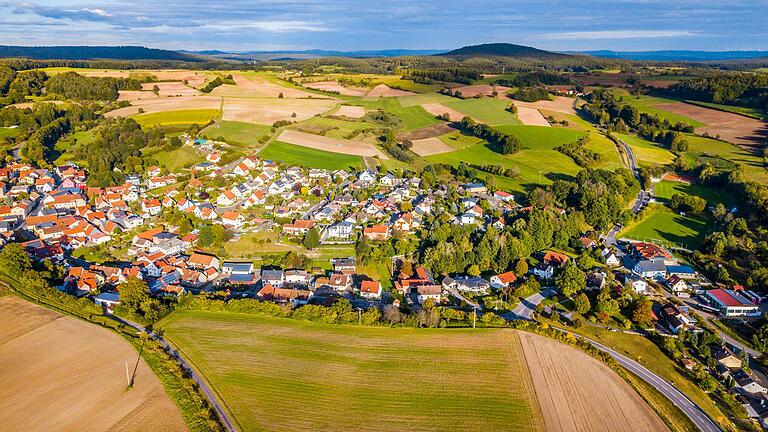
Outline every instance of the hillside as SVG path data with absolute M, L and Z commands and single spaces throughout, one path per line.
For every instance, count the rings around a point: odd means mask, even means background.
M 761 58 L 768 58 L 768 51 L 702 51 L 680 50 L 646 51 L 633 52 L 627 51 L 619 51 L 602 50 L 598 51 L 585 51 L 577 53 L 599 57 L 640 61 L 676 61 L 701 62 L 731 60 L 741 60 Z
M 0 58 L 28 58 L 40 60 L 46 59 L 55 60 L 84 60 L 101 59 L 124 60 L 173 60 L 193 62 L 199 62 L 207 60 L 199 56 L 167 50 L 149 48 L 138 46 L 12 46 L 0 45 Z
M 450 51 L 444 54 L 438 54 L 443 56 L 460 57 L 492 56 L 531 58 L 558 58 L 567 57 L 567 55 L 542 50 L 531 47 L 518 45 L 507 43 L 493 43 L 487 44 L 468 46 Z

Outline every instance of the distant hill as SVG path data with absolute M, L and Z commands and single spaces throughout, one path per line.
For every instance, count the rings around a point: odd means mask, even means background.
M 591 51 L 577 52 L 580 54 L 585 54 L 605 58 L 623 59 L 639 61 L 677 61 L 698 62 L 731 60 L 739 60 L 768 57 L 768 51 L 708 51 L 674 50 L 650 51 L 633 52 L 602 50 L 600 51 Z
M 538 49 L 531 47 L 518 45 L 507 43 L 491 43 L 486 44 L 467 46 L 437 55 L 456 57 L 491 56 L 535 58 L 552 58 L 567 57 L 567 55 Z
M 173 60 L 193 62 L 203 61 L 207 60 L 201 56 L 167 50 L 149 48 L 138 46 L 8 46 L 0 45 L 0 58 L 19 57 L 41 60 L 88 60 L 99 59 L 122 60 Z
M 445 50 L 412 50 L 404 49 L 372 50 L 342 51 L 313 49 L 311 50 L 291 50 L 261 51 L 257 50 L 251 51 L 225 51 L 217 50 L 195 51 L 183 51 L 188 53 L 205 55 L 225 59 L 250 60 L 273 60 L 296 59 L 306 59 L 328 57 L 367 58 L 432 55 L 445 52 Z

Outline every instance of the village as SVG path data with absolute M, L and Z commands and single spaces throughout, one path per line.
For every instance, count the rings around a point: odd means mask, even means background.
M 487 314 L 509 320 L 542 318 L 573 323 L 575 311 L 558 304 L 558 277 L 577 260 L 574 254 L 550 249 L 534 252 L 529 267 L 496 273 L 471 271 L 437 278 L 423 265 L 412 260 L 407 252 L 386 257 L 387 274 L 367 275 L 356 256 L 333 256 L 325 266 L 281 267 L 245 257 L 222 257 L 200 245 L 218 235 L 218 243 L 232 241 L 245 233 L 274 232 L 280 240 L 312 250 L 328 245 L 376 244 L 394 239 L 409 241 L 436 214 L 449 223 L 482 231 L 504 231 L 512 217 L 535 209 L 518 205 L 513 195 L 502 191 L 489 192 L 481 182 L 423 188 L 419 177 L 397 177 L 394 172 L 309 169 L 284 165 L 252 155 L 223 166 L 215 148 L 206 147 L 206 160 L 182 175 L 151 166 L 146 176 L 128 175 L 121 186 L 101 188 L 87 186 L 88 172 L 73 164 L 45 169 L 18 162 L 0 168 L 0 195 L 7 205 L 0 207 L 2 243 L 18 242 L 33 259 L 63 265 L 67 272 L 59 290 L 78 297 L 87 297 L 110 312 L 120 303 L 120 285 L 133 277 L 144 280 L 152 296 L 173 299 L 188 293 L 223 292 L 232 297 L 250 298 L 298 306 L 310 303 L 330 305 L 337 298 L 347 298 L 359 311 L 389 305 L 414 311 L 441 306 L 473 314 L 475 319 Z M 584 233 L 576 247 L 594 259 L 594 266 L 577 270 L 585 282 L 585 291 L 596 293 L 607 288 L 652 300 L 650 331 L 673 338 L 684 331 L 701 332 L 699 320 L 711 317 L 756 319 L 764 313 L 763 297 L 742 287 L 714 284 L 662 246 L 650 243 L 620 241 L 609 247 L 598 233 Z M 765 376 L 749 368 L 750 360 L 746 347 L 730 339 L 710 347 L 717 364 L 707 369 L 720 380 L 735 383 L 731 386 L 755 417 L 768 415 L 767 382 Z M 82 250 L 111 250 L 109 262 L 90 262 Z M 521 284 L 535 280 L 541 288 L 518 299 Z M 188 220 L 200 221 L 216 229 L 180 228 Z M 689 371 L 697 365 L 693 359 L 680 359 Z M 565 214 L 563 209 L 545 207 L 544 211 Z M 601 326 L 605 323 L 592 321 L 588 325 Z M 176 189 L 183 180 L 185 189 Z

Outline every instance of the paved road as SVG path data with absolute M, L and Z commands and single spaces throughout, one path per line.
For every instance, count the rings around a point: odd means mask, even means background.
M 637 214 L 641 211 L 651 198 L 652 194 L 646 191 L 641 189 L 637 195 L 633 204 L 632 209 L 633 214 Z M 640 180 L 639 169 L 634 154 L 628 145 L 621 140 L 617 139 L 618 143 L 623 147 L 624 151 L 628 158 L 630 167 L 636 179 Z M 617 224 L 603 237 L 607 246 L 615 246 L 616 242 L 616 236 L 623 227 Z M 618 252 L 616 254 L 620 256 Z
M 159 335 L 150 331 L 138 324 L 113 315 L 108 315 L 113 319 L 121 323 L 146 333 L 153 339 L 161 343 L 175 360 L 176 359 L 182 368 L 187 371 L 203 392 L 211 405 L 216 411 L 221 422 L 227 431 L 232 432 L 236 432 L 237 428 L 234 426 L 234 422 L 228 416 L 217 396 L 209 387 L 204 380 L 187 362 L 179 353 L 175 350 Z
M 522 300 L 512 311 L 502 316 L 507 320 L 516 319 L 532 320 L 537 306 L 546 298 L 548 298 L 555 294 L 555 289 L 550 287 L 545 287 L 540 291 Z
M 478 311 L 482 309 L 480 305 L 477 303 L 465 297 L 455 288 L 451 287 L 446 290 L 453 296 L 462 301 L 466 303 L 470 306 Z
M 623 367 L 642 379 L 655 388 L 672 402 L 676 406 L 703 432 L 721 432 L 721 430 L 713 420 L 706 415 L 702 409 L 670 383 L 663 379 L 635 361 L 602 344 L 587 338 L 583 338 L 602 351 L 610 355 Z

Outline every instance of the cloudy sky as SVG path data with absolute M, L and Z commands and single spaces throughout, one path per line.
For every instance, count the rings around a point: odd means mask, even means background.
M 446 0 L 432 1 L 410 0 L 226 0 L 213 2 L 169 0 L 103 0 L 91 2 L 0 0 L 0 45 L 104 45 L 127 44 L 173 49 L 269 50 L 296 49 L 360 50 L 401 48 L 416 49 L 445 49 L 486 42 L 510 42 L 554 50 L 585 50 L 598 49 L 631 50 L 682 49 L 707 50 L 768 50 L 768 0 L 595 0 Z

